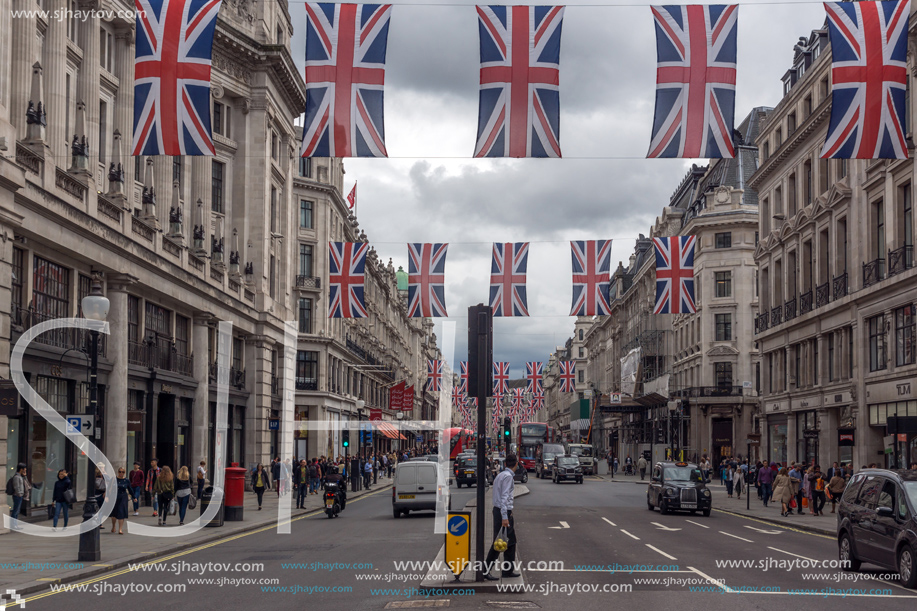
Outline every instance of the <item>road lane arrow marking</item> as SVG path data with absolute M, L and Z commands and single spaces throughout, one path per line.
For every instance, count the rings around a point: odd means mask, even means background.
M 741 540 L 746 542 L 753 543 L 754 541 L 743 538 L 723 531 L 719 531 L 720 533 L 721 534 L 734 538 Z
M 679 531 L 682 529 L 678 528 L 671 528 L 657 522 L 652 522 L 650 523 L 656 526 L 660 529 L 666 531 Z
M 550 527 L 548 528 L 555 529 L 568 529 L 570 528 L 567 522 L 563 521 L 558 522 L 562 525 L 560 526 Z
M 746 525 L 745 528 L 746 528 L 760 532 L 766 534 L 779 534 L 783 531 L 777 530 L 773 531 L 771 530 L 767 530 L 761 529 Z
M 602 519 L 612 526 L 615 526 L 616 528 L 616 524 L 607 519 L 608 518 L 602 517 Z
M 649 544 L 646 544 L 647 547 L 655 551 L 665 557 L 671 560 L 677 560 L 677 558 L 668 554 L 657 548 Z
M 711 527 L 695 522 L 690 520 L 686 520 L 686 522 L 699 526 L 706 529 L 708 529 Z

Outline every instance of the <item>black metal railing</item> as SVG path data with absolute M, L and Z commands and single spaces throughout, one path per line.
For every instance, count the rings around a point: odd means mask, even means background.
M 796 297 L 795 297 L 785 303 L 785 311 L 784 316 L 786 321 L 789 321 L 796 317 L 797 313 L 797 301 Z
M 245 388 L 245 369 L 238 369 L 234 367 L 230 367 L 230 375 L 229 384 L 234 387 L 241 390 Z
M 317 290 L 321 289 L 321 278 L 304 275 L 296 275 L 296 289 L 313 289 Z
M 848 287 L 848 276 L 846 271 L 833 279 L 834 299 L 837 300 L 847 295 Z
M 826 305 L 830 302 L 830 282 L 826 281 L 824 284 L 816 287 L 815 298 L 815 307 L 817 308 Z
M 173 356 L 172 363 L 173 367 L 172 371 L 189 377 L 193 375 L 193 359 L 190 355 L 176 354 Z
M 44 332 L 35 337 L 34 342 L 40 344 L 61 348 L 67 350 L 79 350 L 88 355 L 90 343 L 90 330 L 67 327 Z M 47 315 L 29 308 L 15 308 L 15 321 L 11 313 L 11 323 L 21 326 L 24 331 L 41 323 L 57 319 L 62 317 Z M 99 356 L 105 357 L 107 353 L 107 335 L 99 333 Z
M 727 396 L 731 397 L 743 395 L 743 386 L 713 386 L 691 387 L 671 392 L 672 396 L 685 397 L 720 397 Z
M 355 356 L 365 361 L 367 360 L 367 351 L 348 336 L 346 336 L 345 340 L 345 344 L 348 350 Z
M 758 333 L 768 330 L 769 326 L 769 314 L 765 312 L 765 313 L 758 316 L 757 319 L 758 325 L 757 323 Z
M 317 380 L 311 379 L 301 378 L 297 377 L 295 382 L 296 390 L 313 391 L 318 391 L 318 385 Z
M 894 250 L 889 250 L 888 255 L 888 260 L 889 264 L 888 271 L 888 275 L 891 276 L 905 271 L 913 266 L 913 245 L 906 245 Z
M 783 307 L 777 306 L 771 310 L 771 322 L 772 326 L 776 326 L 782 323 Z
M 280 380 L 277 376 L 271 375 L 271 394 L 274 396 L 280 396 Z
M 863 263 L 863 284 L 864 288 L 880 282 L 884 276 L 884 267 L 885 259 L 879 258 L 867 263 Z
M 811 311 L 813 304 L 813 292 L 810 290 L 801 294 L 800 297 L 799 314 L 802 315 Z

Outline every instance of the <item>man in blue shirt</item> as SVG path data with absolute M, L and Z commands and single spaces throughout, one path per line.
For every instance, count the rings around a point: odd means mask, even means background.
M 513 514 L 514 471 L 518 460 L 514 454 L 508 454 L 505 459 L 505 468 L 495 477 L 492 488 L 493 502 L 493 519 L 494 541 L 502 527 L 507 528 L 507 538 L 508 548 L 503 552 L 504 558 L 501 574 L 502 578 L 519 577 L 521 574 L 513 572 L 515 560 L 516 542 Z M 486 559 L 485 570 L 485 578 L 489 580 L 497 580 L 500 578 L 489 575 L 500 553 L 495 550 L 492 545 Z

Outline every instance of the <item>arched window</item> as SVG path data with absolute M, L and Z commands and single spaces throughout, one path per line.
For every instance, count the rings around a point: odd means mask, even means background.
M 584 332 L 581 328 L 579 331 L 579 341 L 583 341 L 584 337 Z

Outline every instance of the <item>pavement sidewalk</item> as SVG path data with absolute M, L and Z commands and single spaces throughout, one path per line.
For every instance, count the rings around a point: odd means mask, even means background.
M 166 555 L 216 541 L 230 536 L 276 525 L 278 505 L 282 501 L 291 504 L 293 519 L 322 509 L 323 498 L 321 493 L 306 496 L 305 509 L 294 509 L 295 499 L 291 493 L 278 498 L 277 492 L 265 492 L 262 510 L 258 511 L 256 494 L 247 491 L 244 498 L 243 521 L 225 522 L 222 527 L 205 527 L 189 536 L 164 538 L 144 537 L 130 534 L 125 523 L 125 535 L 112 534 L 110 519 L 102 524 L 101 543 L 102 559 L 96 563 L 81 563 L 77 562 L 79 541 L 77 526 L 83 520 L 81 515 L 71 512 L 69 525 L 74 536 L 62 539 L 31 536 L 15 532 L 0 537 L 0 543 L 5 551 L 0 564 L 0 589 L 13 589 L 20 595 L 36 592 L 48 588 L 50 583 L 67 583 L 106 573 L 129 564 L 147 562 Z M 392 487 L 392 479 L 381 477 L 370 489 L 347 493 L 348 503 L 356 498 Z M 139 517 L 130 512 L 128 522 L 157 526 L 157 518 L 152 516 L 152 507 L 140 507 Z M 199 517 L 201 505 L 194 510 L 187 510 L 186 525 Z M 178 516 L 168 516 L 167 529 L 178 525 Z M 51 521 L 38 523 L 50 527 Z
M 707 485 L 713 495 L 713 511 L 723 511 L 739 516 L 751 518 L 786 528 L 792 528 L 835 538 L 837 530 L 836 514 L 831 513 L 831 502 L 825 503 L 825 516 L 813 516 L 808 508 L 803 508 L 803 514 L 793 513 L 787 517 L 781 516 L 781 506 L 779 502 L 770 502 L 766 508 L 757 496 L 756 489 L 752 486 L 750 503 L 746 503 L 746 496 L 729 498 L 726 492 L 726 487 L 717 480 L 713 480 Z M 592 476 L 605 481 L 619 483 L 631 483 L 646 486 L 649 482 L 649 475 L 642 482 L 639 475 L 625 476 L 619 471 L 617 475 Z
M 420 585 L 424 588 L 455 589 L 472 589 L 476 592 L 499 592 L 498 587 L 509 586 L 516 586 L 521 591 L 524 584 L 524 573 L 520 571 L 520 577 L 507 579 L 502 577 L 499 581 L 491 581 L 475 582 L 476 572 L 470 569 L 475 565 L 476 557 L 476 546 L 472 536 L 470 555 L 468 568 L 461 574 L 459 581 L 455 579 L 452 572 L 445 563 L 445 543 L 440 549 L 430 570 Z M 485 535 L 485 553 L 489 552 L 493 537 L 493 518 L 491 510 L 492 504 L 492 488 L 488 487 L 485 494 L 485 504 L 486 508 L 484 529 Z M 472 533 L 476 532 L 476 498 L 472 498 L 465 506 L 463 510 L 470 511 L 471 515 L 470 529 Z M 523 484 L 515 484 L 513 499 L 530 494 L 529 488 Z M 517 547 L 516 562 L 522 564 L 521 555 Z

